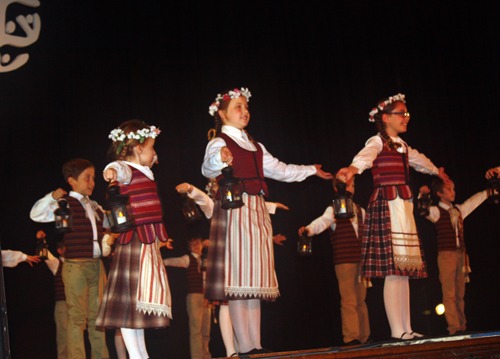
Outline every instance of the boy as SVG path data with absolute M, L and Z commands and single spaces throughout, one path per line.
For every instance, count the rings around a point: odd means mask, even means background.
M 466 254 L 463 233 L 463 220 L 487 198 L 486 191 L 479 192 L 460 205 L 452 205 L 455 198 L 455 190 L 453 182 L 446 184 L 440 179 L 435 179 L 431 185 L 432 191 L 440 200 L 439 205 L 429 207 L 429 215 L 425 217 L 436 225 L 437 233 L 438 257 L 439 278 L 442 286 L 443 298 L 443 303 L 445 307 L 445 316 L 448 326 L 449 335 L 466 330 L 466 320 L 464 312 L 464 304 L 465 284 L 468 279 L 468 258 Z M 423 186 L 420 190 L 421 195 L 430 192 L 428 186 Z
M 354 345 L 369 342 L 370 330 L 367 306 L 365 302 L 366 294 L 366 287 L 361 278 L 361 243 L 362 227 L 366 211 L 356 204 L 354 217 L 350 219 L 335 219 L 332 205 L 327 208 L 323 215 L 312 222 L 308 226 L 299 228 L 299 235 L 303 235 L 305 231 L 310 237 L 320 233 L 329 228 L 331 242 L 333 249 L 335 270 L 338 281 L 341 300 L 341 313 L 343 338 L 345 345 Z M 347 184 L 347 192 L 355 193 L 354 176 Z M 338 180 L 334 177 L 333 186 L 336 192 L 336 185 Z
M 95 170 L 92 163 L 83 159 L 74 159 L 65 163 L 62 169 L 64 177 L 73 190 L 69 194 L 60 188 L 50 193 L 35 203 L 30 214 L 31 219 L 37 222 L 54 222 L 54 212 L 58 207 L 57 201 L 64 197 L 73 212 L 73 232 L 65 235 L 65 260 L 62 270 L 62 277 L 64 284 L 69 317 L 68 330 L 68 357 L 72 359 L 85 359 L 84 331 L 87 327 L 92 350 L 92 357 L 96 359 L 105 359 L 109 357 L 105 341 L 105 331 L 96 329 L 95 322 L 106 279 L 105 271 L 101 259 L 100 239 L 103 232 L 103 211 L 97 203 L 89 199 L 94 189 Z
M 207 359 L 212 357 L 209 351 L 211 311 L 207 304 L 207 302 L 204 298 L 204 274 L 201 270 L 201 258 L 203 247 L 203 242 L 201 237 L 191 237 L 188 241 L 189 254 L 180 257 L 163 259 L 165 266 L 183 267 L 187 269 L 187 290 L 186 305 L 189 319 L 190 347 L 191 359 Z

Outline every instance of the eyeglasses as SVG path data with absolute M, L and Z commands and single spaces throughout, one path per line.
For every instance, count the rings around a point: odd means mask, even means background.
M 410 113 L 408 112 L 391 112 L 388 114 L 401 115 L 404 117 L 410 117 Z

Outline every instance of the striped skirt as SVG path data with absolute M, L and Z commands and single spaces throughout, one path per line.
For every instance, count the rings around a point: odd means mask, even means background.
M 167 276 L 159 250 L 158 240 L 150 244 L 143 244 L 135 232 L 130 242 L 125 245 L 118 244 L 112 261 L 107 284 L 96 321 L 96 326 L 108 328 L 127 328 L 136 329 L 165 327 L 169 325 L 171 314 L 171 302 Z M 142 279 L 146 277 L 150 279 L 146 282 Z
M 367 209 L 363 232 L 362 249 L 361 254 L 362 276 L 369 278 L 385 277 L 390 275 L 407 276 L 414 278 L 427 278 L 427 271 L 424 254 L 417 231 L 413 215 L 413 204 L 408 200 L 404 200 L 398 197 L 390 203 L 384 199 L 380 194 L 377 199 L 369 204 Z
M 246 205 L 237 209 L 227 210 L 220 209 L 220 201 L 216 201 L 211 227 L 207 272 L 207 284 L 205 292 L 205 298 L 223 300 L 253 298 L 272 300 L 279 295 L 277 279 L 274 267 L 274 257 L 272 237 L 272 228 L 270 218 L 262 196 L 254 196 L 243 193 L 243 200 Z

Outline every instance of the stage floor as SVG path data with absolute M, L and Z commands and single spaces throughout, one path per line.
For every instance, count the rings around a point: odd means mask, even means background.
M 475 333 L 460 335 L 394 342 L 390 341 L 384 342 L 378 342 L 366 345 L 349 346 L 285 352 L 247 356 L 242 356 L 242 358 L 291 358 L 298 359 L 302 358 L 313 359 L 342 358 L 449 358 L 500 358 L 500 332 L 489 332 L 487 333 Z

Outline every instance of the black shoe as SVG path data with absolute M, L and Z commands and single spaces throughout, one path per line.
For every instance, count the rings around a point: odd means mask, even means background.
M 238 357 L 238 353 L 236 352 L 232 354 L 228 357 Z
M 264 354 L 273 353 L 273 351 L 263 348 L 259 348 L 261 349 L 256 349 L 258 352 L 258 354 Z
M 370 337 L 366 338 L 368 339 L 362 344 L 370 344 L 374 343 L 374 340 Z
M 239 356 L 245 356 L 258 354 L 262 353 L 258 351 L 261 349 L 257 349 L 255 348 L 247 352 L 241 352 L 240 351 Z
M 344 344 L 344 346 L 348 346 L 359 345 L 362 343 L 357 339 L 353 339 L 355 340 L 352 340 Z

